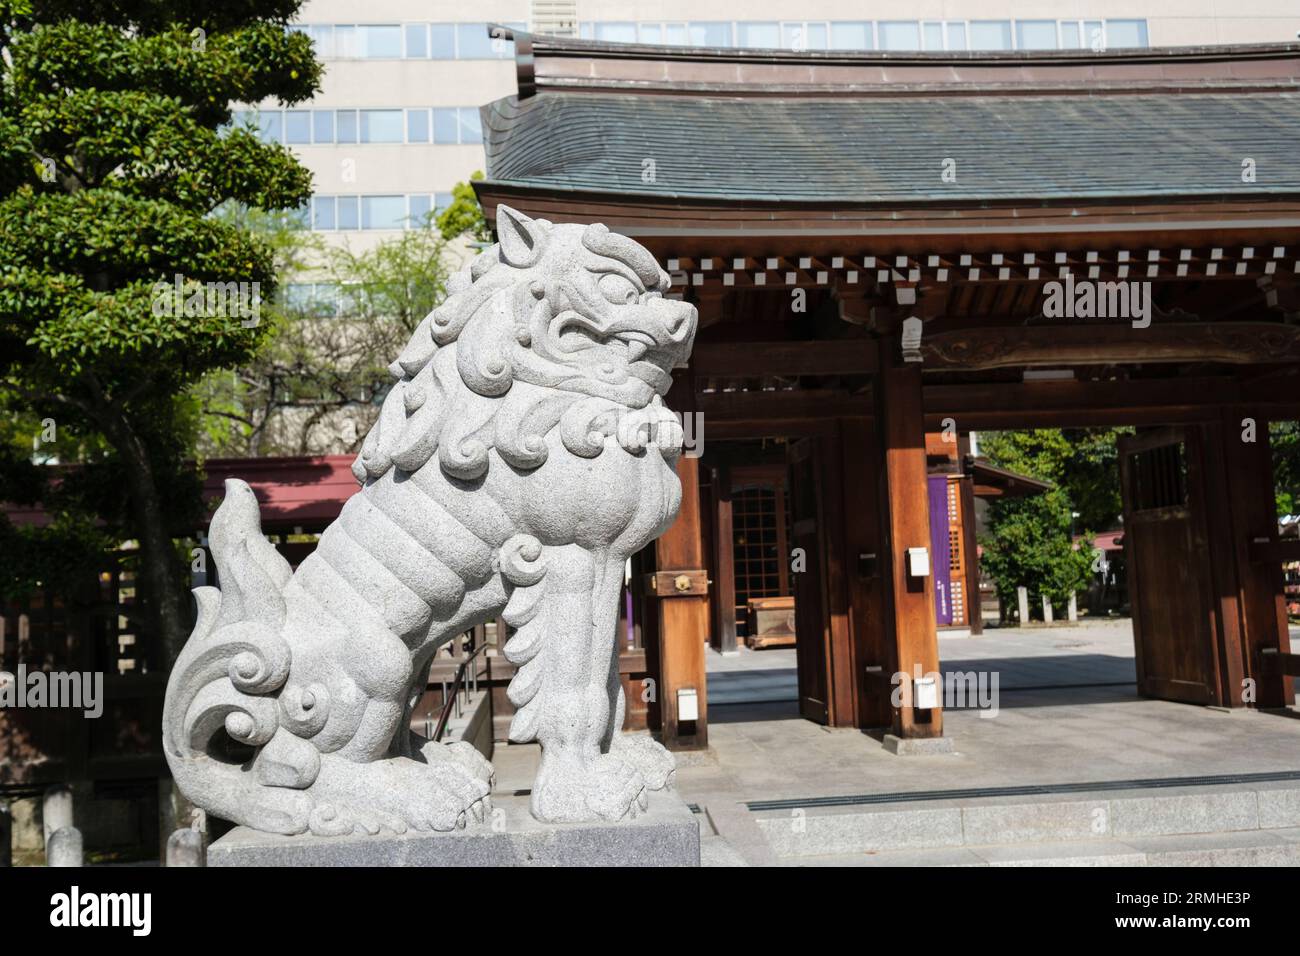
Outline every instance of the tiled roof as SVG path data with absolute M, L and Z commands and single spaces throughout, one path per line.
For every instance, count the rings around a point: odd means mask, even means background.
M 520 100 L 510 96 L 482 108 L 489 181 L 543 189 L 612 192 L 662 198 L 870 204 L 1116 201 L 1148 197 L 1259 198 L 1300 195 L 1300 92 L 1195 92 L 1107 95 L 903 96 L 818 99 L 550 92 Z M 1243 182 L 1243 161 L 1253 160 L 1254 182 Z M 945 167 L 955 172 L 955 182 L 943 180 Z

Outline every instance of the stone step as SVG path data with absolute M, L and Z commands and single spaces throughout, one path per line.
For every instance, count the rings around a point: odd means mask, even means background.
M 1071 866 L 1090 867 L 1179 866 L 1300 866 L 1300 827 L 1283 829 L 1133 838 L 1122 841 L 1111 840 L 1029 843 L 886 851 L 867 853 L 782 858 L 782 866 L 949 866 L 1048 867 Z
M 1109 841 L 1131 846 L 1133 839 L 1200 834 L 1265 832 L 1300 827 L 1300 785 L 1292 783 L 1205 786 L 1163 789 L 1083 792 L 1032 797 L 965 798 L 833 807 L 795 808 L 754 812 L 755 821 L 778 858 L 829 856 L 924 850 L 949 851 L 964 848 L 1041 843 L 1095 845 Z

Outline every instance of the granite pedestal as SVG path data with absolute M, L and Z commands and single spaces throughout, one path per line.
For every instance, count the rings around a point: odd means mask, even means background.
M 700 866 L 700 831 L 697 817 L 674 791 L 651 792 L 648 809 L 633 820 L 611 823 L 550 824 L 536 821 L 528 812 L 528 795 L 493 795 L 493 811 L 483 822 L 458 831 L 323 837 L 304 835 L 289 837 L 265 834 L 241 826 L 210 845 L 206 860 L 210 867 L 395 866 L 445 867 L 466 866 Z

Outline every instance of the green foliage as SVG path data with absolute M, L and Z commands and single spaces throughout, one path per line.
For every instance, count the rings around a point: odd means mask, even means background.
M 480 243 L 489 243 L 493 241 L 492 230 L 485 218 L 472 186 L 468 181 L 455 184 L 452 193 L 452 201 L 448 206 L 437 218 L 437 226 L 444 239 L 449 241 L 463 236 Z M 480 180 L 484 177 L 482 171 L 475 171 L 470 178 L 470 182 Z
M 1066 603 L 1071 592 L 1085 589 L 1090 578 L 1093 555 L 1089 548 L 1075 548 L 1072 541 L 1070 500 L 1062 488 L 1054 488 L 1042 495 L 999 501 L 991 508 L 988 535 L 982 540 L 984 569 L 994 580 L 1004 607 L 1015 607 L 1017 586 L 1027 586 L 1033 596 L 1047 595 L 1056 606 Z
M 274 98 L 284 103 L 304 102 L 317 91 L 321 72 L 308 37 L 286 28 L 301 4 L 282 0 L 192 4 L 155 0 L 0 3 L 0 206 L 0 401 L 41 419 L 54 418 L 62 435 L 83 435 L 80 447 L 57 449 L 61 461 L 70 463 L 94 444 L 76 497 L 65 498 L 67 508 L 108 506 L 93 512 L 110 532 L 121 515 L 141 544 L 141 560 L 152 602 L 165 606 L 159 625 L 170 643 L 182 640 L 178 575 L 170 535 L 198 512 L 197 479 L 186 465 L 196 432 L 195 404 L 186 393 L 215 370 L 251 361 L 270 326 L 228 308 L 158 308 L 160 295 L 180 277 L 187 298 L 208 283 L 239 284 L 270 301 L 277 281 L 273 250 L 257 234 L 211 213 L 226 204 L 292 210 L 308 202 L 311 176 L 283 146 L 261 143 L 250 130 L 230 127 L 232 105 Z M 85 527 L 70 509 L 64 526 L 75 538 Z M 95 482 L 111 479 L 113 500 L 105 500 Z M 35 544 L 12 538 L 15 549 Z
M 1046 595 L 1056 604 L 1067 602 L 1070 592 L 1084 589 L 1089 581 L 1093 556 L 1090 547 L 1074 548 L 1074 535 L 1091 538 L 1092 532 L 1116 528 L 1122 508 L 1118 472 L 1117 441 L 1126 429 L 1040 429 L 1023 431 L 981 433 L 980 450 L 996 465 L 1054 483 L 1054 487 L 1044 494 L 1019 499 L 1011 498 L 994 501 L 989 508 L 986 534 L 982 539 L 984 569 L 996 582 L 1004 607 L 1015 606 L 1015 588 L 1026 585 L 1033 595 Z
M 423 319 L 443 300 L 449 268 L 447 243 L 428 220 L 362 253 L 324 245 L 316 234 L 302 232 L 268 220 L 260 223 L 281 264 L 283 278 L 309 279 L 339 291 L 325 302 L 278 302 L 273 309 L 275 328 L 269 345 L 236 372 L 211 374 L 196 392 L 203 407 L 203 451 L 212 456 L 300 455 L 355 451 L 374 420 L 379 404 L 393 381 L 388 367 Z
M 1270 435 L 1278 516 L 1300 514 L 1300 421 L 1270 422 Z

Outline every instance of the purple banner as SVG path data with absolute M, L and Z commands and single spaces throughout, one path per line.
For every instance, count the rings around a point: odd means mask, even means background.
M 953 619 L 951 596 L 951 547 L 949 531 L 948 480 L 945 475 L 928 477 L 928 500 L 929 504 L 932 572 L 937 625 L 951 625 Z

